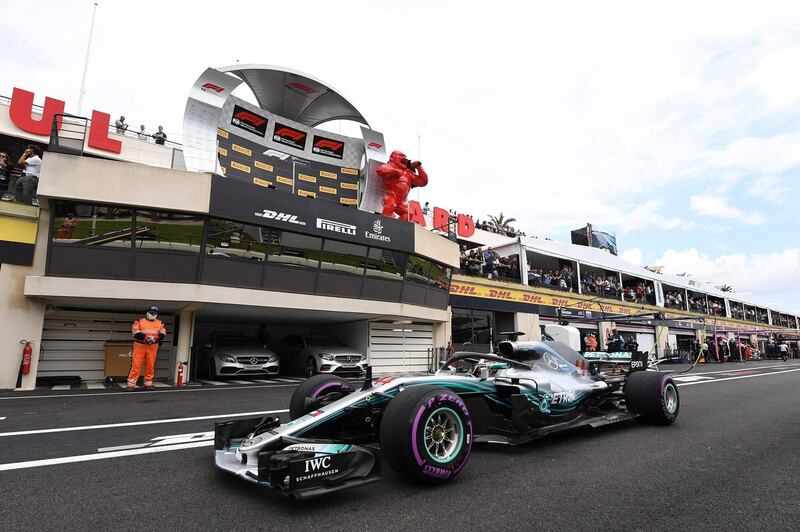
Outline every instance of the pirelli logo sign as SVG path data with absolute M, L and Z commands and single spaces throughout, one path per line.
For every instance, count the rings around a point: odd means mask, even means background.
M 288 178 L 281 176 L 276 176 L 276 181 L 279 183 L 288 185 L 292 185 L 294 184 L 294 180 L 290 178 Z
M 297 192 L 298 195 L 303 197 L 307 197 L 316 198 L 316 193 L 314 192 L 309 191 L 301 189 L 300 188 Z
M 253 178 L 253 183 L 260 186 L 264 187 L 268 187 L 272 186 L 272 182 L 258 178 Z
M 246 165 L 241 164 L 231 160 L 230 165 L 233 168 L 249 174 L 251 171 L 251 167 Z
M 319 186 L 319 191 L 324 193 L 331 194 L 337 194 L 337 189 L 332 187 L 323 186 Z
M 338 179 L 338 178 L 337 174 L 330 172 L 324 171 L 320 171 L 320 177 L 328 178 L 333 179 Z
M 360 172 L 356 169 L 348 168 L 341 168 L 341 173 L 345 174 L 354 175 L 358 175 L 359 173 Z
M 311 176 L 306 174 L 298 174 L 298 179 L 302 181 L 310 182 L 311 183 L 315 183 L 317 182 L 317 178 L 315 176 Z
M 226 131 L 222 129 L 218 129 L 218 136 L 224 138 L 224 139 L 228 139 L 229 137 L 229 133 Z
M 340 188 L 351 190 L 357 190 L 359 186 L 355 183 L 351 183 L 344 182 L 340 183 Z
M 268 172 L 273 172 L 274 168 L 273 166 L 259 161 L 255 161 L 254 163 L 255 167 L 264 170 Z
M 253 155 L 251 150 L 247 148 L 234 143 L 233 142 L 232 147 L 233 151 L 243 154 L 249 157 Z
M 218 150 L 218 152 L 221 156 L 226 157 L 228 156 L 228 150 L 225 148 L 219 147 Z
M 356 199 L 348 198 L 340 198 L 340 203 L 346 205 L 354 205 L 358 204 Z

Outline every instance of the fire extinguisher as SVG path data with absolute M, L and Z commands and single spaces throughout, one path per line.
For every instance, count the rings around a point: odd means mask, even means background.
M 26 375 L 30 373 L 31 364 L 32 358 L 32 352 L 31 341 L 27 340 L 21 340 L 20 343 L 24 345 L 22 356 L 22 361 L 21 370 L 23 375 Z
M 184 364 L 182 361 L 179 365 L 177 375 L 177 387 L 182 387 L 183 385 L 184 373 Z

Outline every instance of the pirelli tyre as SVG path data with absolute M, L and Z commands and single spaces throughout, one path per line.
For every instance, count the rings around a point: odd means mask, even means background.
M 473 428 L 469 412 L 465 404 L 458 395 L 444 388 L 433 386 L 418 386 L 405 389 L 392 399 L 384 412 L 380 423 L 379 438 L 384 456 L 391 467 L 398 473 L 412 480 L 433 484 L 445 483 L 456 477 L 466 465 L 472 448 Z
M 667 425 L 672 424 L 677 418 L 679 411 L 680 401 L 677 387 L 670 374 L 650 371 L 640 371 L 631 373 L 624 387 L 625 401 L 629 411 L 639 414 L 642 421 L 656 424 Z
M 353 392 L 354 388 L 348 381 L 338 376 L 327 374 L 320 374 L 309 378 L 296 388 L 290 400 L 290 419 L 296 419 L 327 404 L 331 403 Z

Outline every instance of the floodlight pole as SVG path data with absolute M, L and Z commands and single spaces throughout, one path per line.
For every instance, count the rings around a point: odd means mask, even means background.
M 87 46 L 83 71 L 77 110 L 77 115 L 80 117 L 82 109 L 83 101 L 86 91 L 85 87 L 89 60 L 94 26 L 96 11 L 98 4 L 96 1 L 93 5 L 93 10 L 88 41 Z

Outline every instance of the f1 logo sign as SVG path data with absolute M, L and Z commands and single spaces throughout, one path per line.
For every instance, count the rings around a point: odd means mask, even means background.
M 224 88 L 209 82 L 209 83 L 202 84 L 201 89 L 208 91 L 213 91 L 217 93 L 223 92 Z
M 315 147 L 321 149 L 329 149 L 335 151 L 339 149 L 343 146 L 343 143 L 330 140 L 326 139 L 318 140 L 314 145 Z
M 296 141 L 302 140 L 306 135 L 305 133 L 292 129 L 285 127 L 276 130 L 274 134 L 284 137 L 287 137 Z
M 368 144 L 368 148 L 375 150 L 379 150 L 384 146 L 381 144 L 376 142 L 372 142 Z
M 316 458 L 310 459 L 305 461 L 305 472 L 307 473 L 315 471 L 322 469 L 328 469 L 331 464 L 331 456 L 324 456 L 326 457 Z
M 267 120 L 252 113 L 245 111 L 240 111 L 232 117 L 251 124 L 254 126 L 260 126 L 266 123 Z
M 283 161 L 289 158 L 290 156 L 291 155 L 273 149 L 269 149 L 264 152 L 264 155 L 272 157 L 275 157 Z

